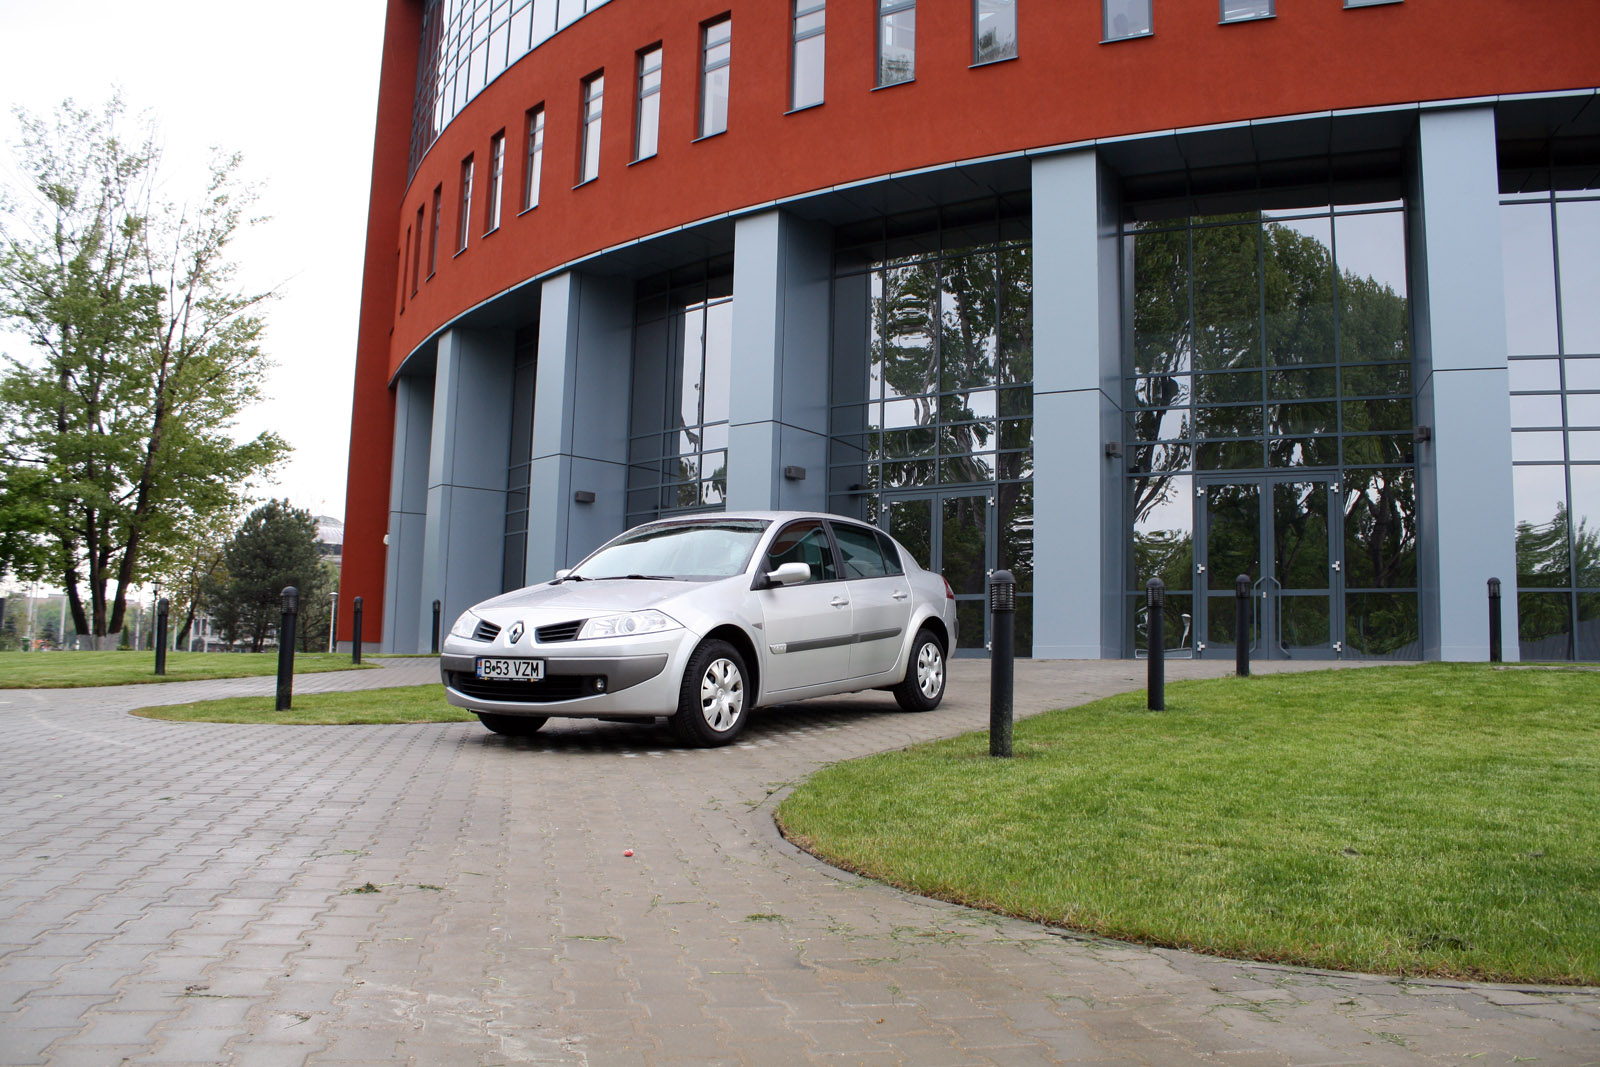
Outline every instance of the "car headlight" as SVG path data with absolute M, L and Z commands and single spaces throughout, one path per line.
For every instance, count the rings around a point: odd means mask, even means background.
M 450 636 L 468 639 L 472 638 L 480 620 L 474 613 L 469 610 L 461 614 L 450 629 Z
M 575 639 L 587 639 L 643 635 L 680 628 L 680 624 L 662 612 L 654 609 L 592 618 L 586 621 Z

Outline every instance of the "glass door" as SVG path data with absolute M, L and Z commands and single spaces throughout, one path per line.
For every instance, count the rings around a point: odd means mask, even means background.
M 989 492 L 956 491 L 887 497 L 888 532 L 905 546 L 923 567 L 945 577 L 956 597 L 959 631 L 956 654 L 983 655 L 988 645 L 987 578 L 994 568 L 993 499 Z
M 1251 655 L 1267 659 L 1328 658 L 1342 654 L 1343 646 L 1334 636 L 1342 632 L 1343 546 L 1338 478 L 1328 474 L 1284 474 L 1251 478 L 1202 479 L 1198 488 L 1197 521 L 1200 530 L 1194 576 L 1198 614 L 1197 631 L 1205 636 L 1196 649 L 1196 654 L 1230 655 L 1236 634 L 1236 580 L 1242 574 L 1249 580 L 1250 606 L 1246 621 Z

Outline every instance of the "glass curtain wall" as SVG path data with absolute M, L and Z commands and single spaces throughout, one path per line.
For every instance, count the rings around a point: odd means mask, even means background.
M 1026 203 L 989 202 L 838 229 L 835 271 L 829 510 L 874 522 L 898 538 L 925 565 L 945 575 L 958 597 L 962 648 L 981 649 L 985 644 L 987 574 L 1008 567 L 1018 577 L 1017 654 L 1029 655 L 1032 647 L 1032 269 Z
M 1585 189 L 1510 194 L 1501 206 L 1513 441 L 1518 621 L 1521 659 L 1530 660 L 1600 660 L 1600 299 L 1600 190 L 1591 179 Z
M 1127 645 L 1137 654 L 1147 648 L 1146 582 L 1159 576 L 1167 587 L 1166 647 L 1179 655 L 1230 655 L 1235 641 L 1235 579 L 1241 573 L 1251 581 L 1250 640 L 1258 655 L 1413 659 L 1420 657 L 1412 366 L 1403 211 L 1399 202 L 1334 204 L 1326 191 L 1272 198 L 1297 203 L 1319 196 L 1319 204 L 1171 218 L 1135 204 L 1125 229 L 1127 506 L 1131 530 Z
M 502 591 L 510 591 L 526 584 L 526 559 L 530 488 L 531 454 L 538 341 L 538 328 L 536 323 L 518 330 L 515 336 L 514 371 L 512 381 L 512 416 L 507 481 Z
M 645 280 L 637 289 L 627 525 L 632 525 L 666 515 L 723 508 L 726 490 L 733 300 L 731 258 Z

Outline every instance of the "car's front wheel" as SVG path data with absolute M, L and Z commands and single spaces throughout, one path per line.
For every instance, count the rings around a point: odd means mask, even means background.
M 527 736 L 536 732 L 548 721 L 546 716 L 526 716 L 493 714 L 479 712 L 478 716 L 485 727 L 494 733 L 506 736 Z
M 946 661 L 943 647 L 938 638 L 930 629 L 924 628 L 919 631 L 913 644 L 904 679 L 892 689 L 900 708 L 906 711 L 919 712 L 933 710 L 941 703 L 945 687 L 946 673 Z
M 724 745 L 734 740 L 743 729 L 748 717 L 747 672 L 743 658 L 736 648 L 722 640 L 708 640 L 701 643 L 690 657 L 681 685 L 678 707 L 670 722 L 677 735 L 686 742 L 704 747 Z

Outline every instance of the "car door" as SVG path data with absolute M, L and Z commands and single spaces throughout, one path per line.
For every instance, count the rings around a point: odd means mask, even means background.
M 851 606 L 848 583 L 841 581 L 828 532 L 820 519 L 806 519 L 789 523 L 773 538 L 759 573 L 766 574 L 785 563 L 804 562 L 812 572 L 807 582 L 758 590 L 756 594 L 763 618 L 764 693 L 770 694 L 841 680 L 849 676 L 852 639 Z
M 910 584 L 892 544 L 877 531 L 863 526 L 835 521 L 831 523 L 852 605 L 853 643 L 851 647 L 850 677 L 856 678 L 883 673 L 896 666 L 914 605 Z

